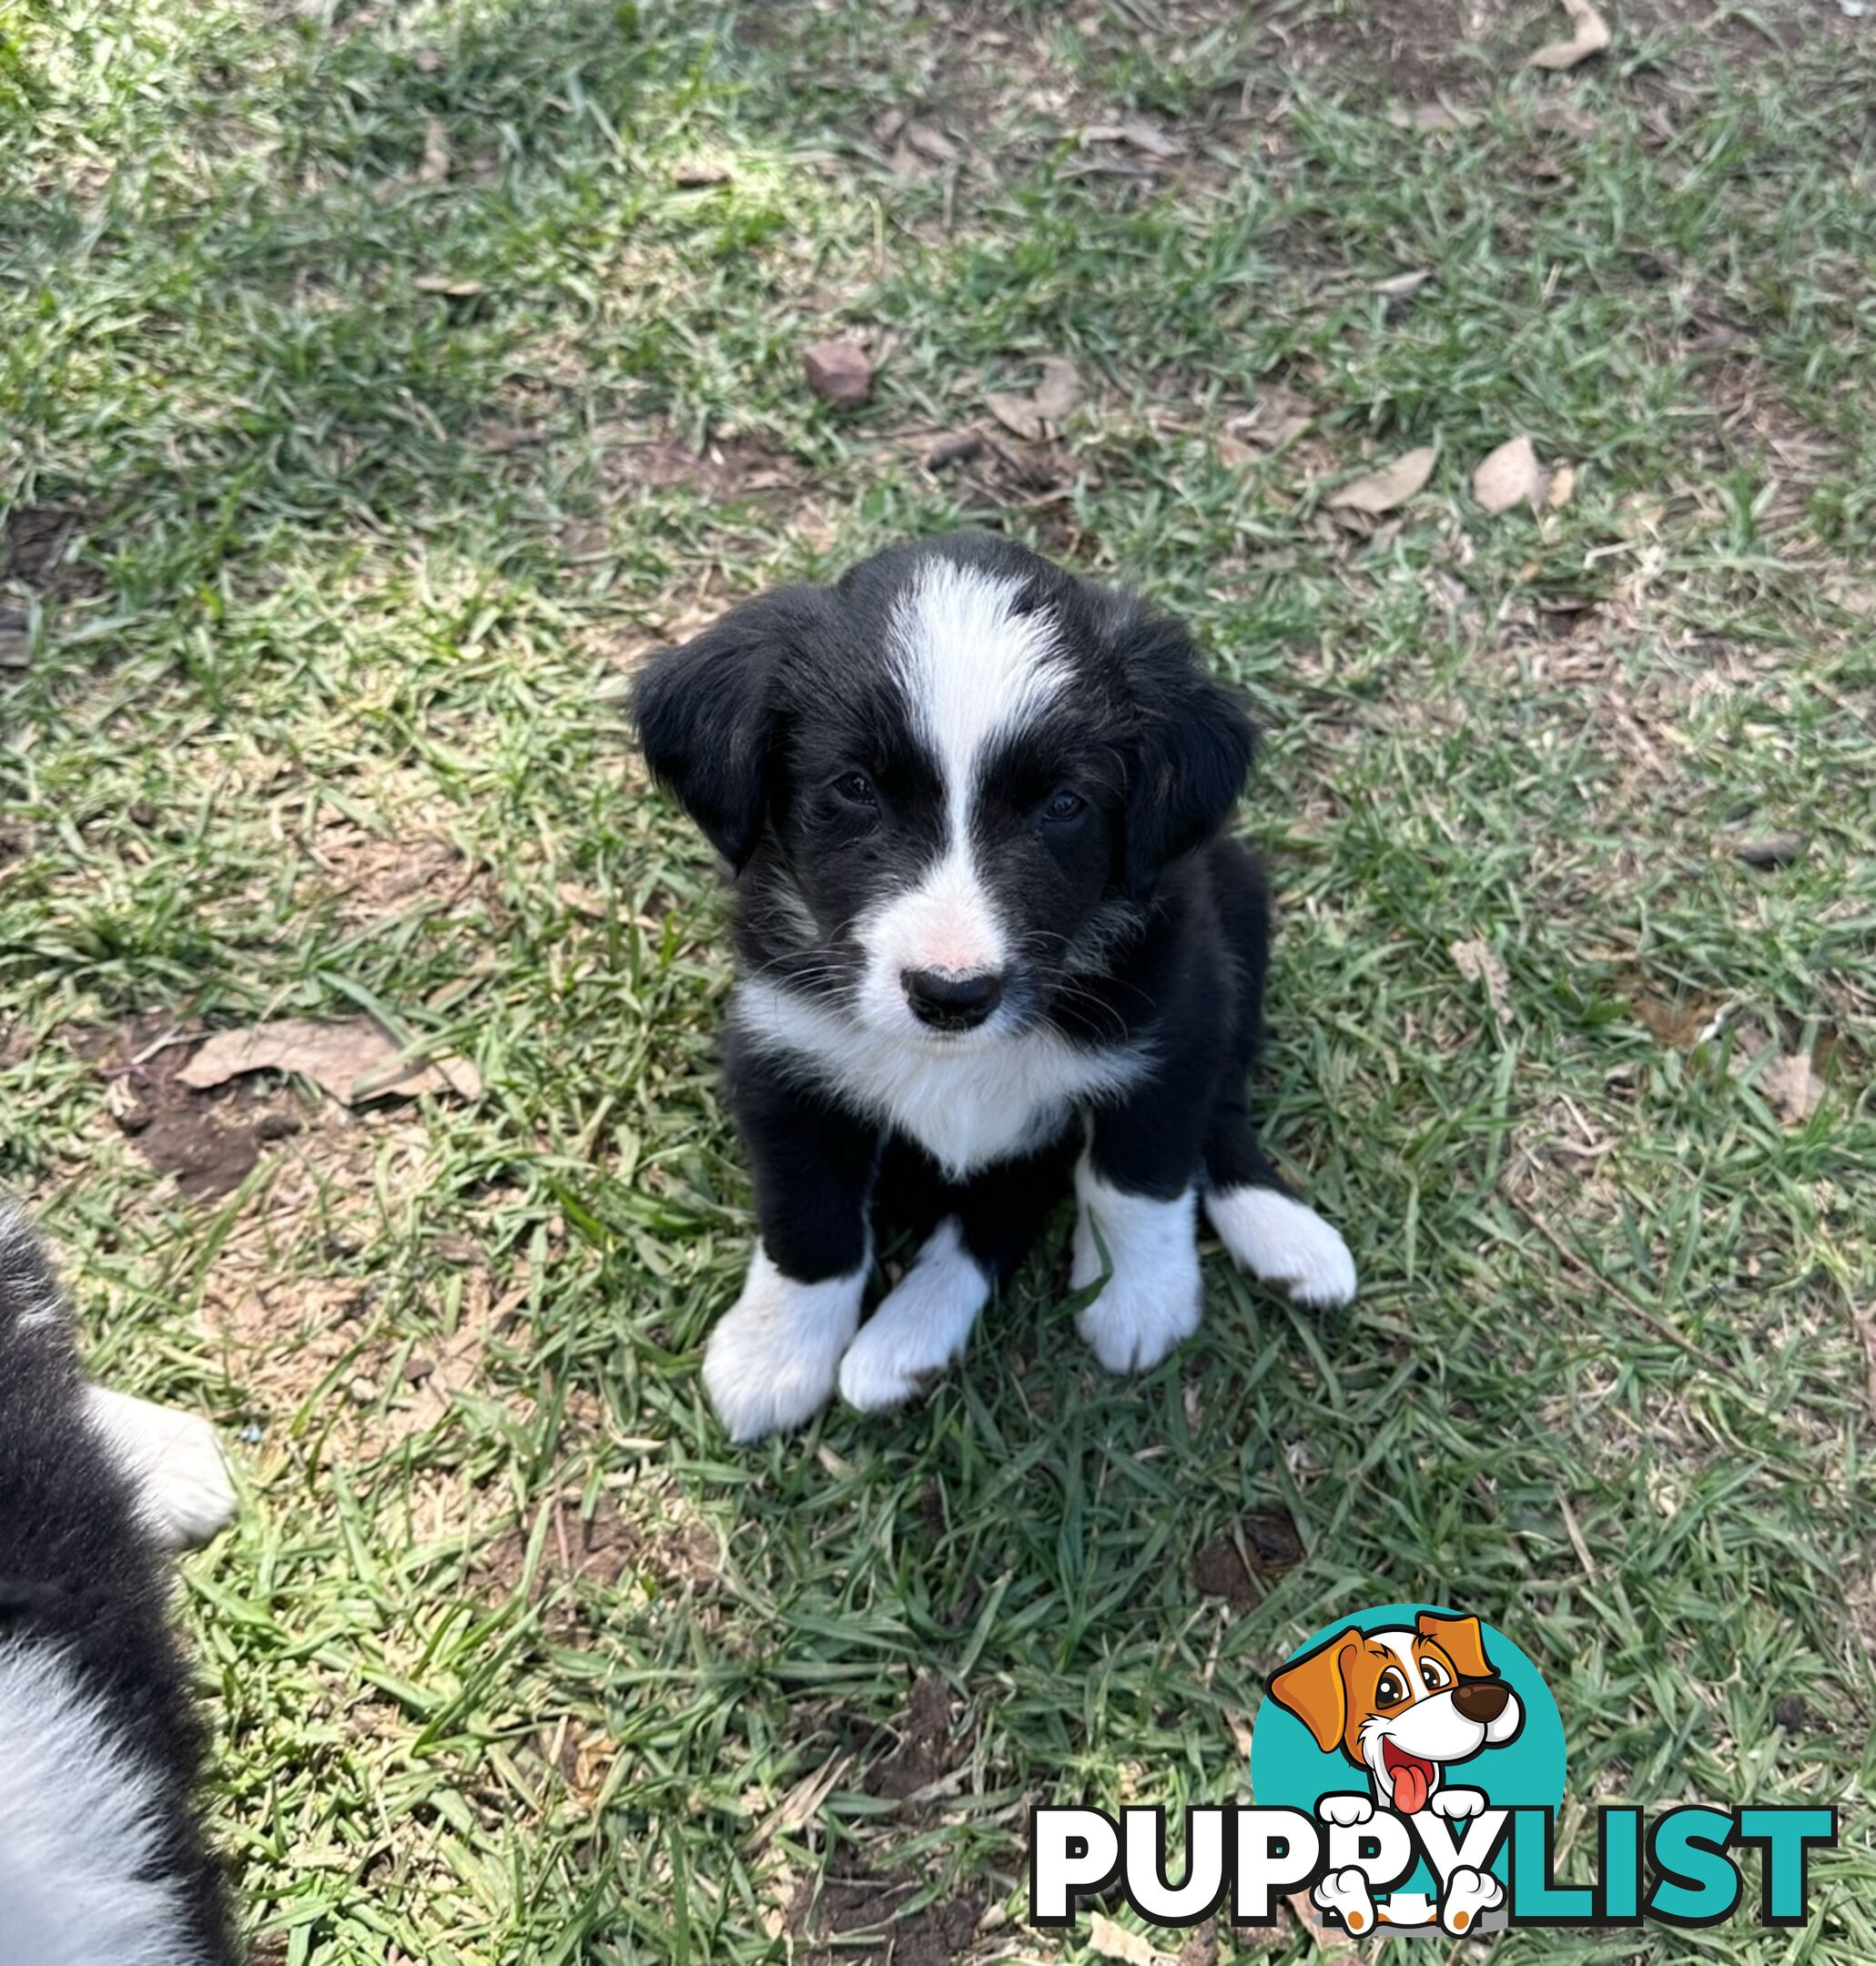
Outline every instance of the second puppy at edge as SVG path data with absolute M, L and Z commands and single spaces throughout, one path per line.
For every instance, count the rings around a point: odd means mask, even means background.
M 760 1236 L 741 1295 L 711 1333 L 703 1376 L 730 1435 L 743 1441 L 806 1421 L 838 1390 L 863 1411 L 902 1404 L 961 1353 L 979 1313 L 1070 1183 L 1078 1203 L 1070 1286 L 1106 1282 L 1078 1319 L 1078 1331 L 1110 1371 L 1144 1371 L 1197 1330 L 1201 1317 L 1198 1209 L 1243 1269 L 1309 1306 L 1347 1302 L 1356 1276 L 1342 1236 L 1286 1190 L 1261 1148 L 1245 1091 L 1259 1038 L 1269 918 L 1262 871 L 1243 847 L 1222 836 L 1250 765 L 1254 734 L 1233 695 L 1203 675 L 1181 624 L 996 536 L 960 532 L 883 551 L 829 588 L 787 587 L 754 601 L 643 671 L 634 704 L 647 761 L 735 871 L 737 978 L 725 1044 L 726 1089 L 753 1164 Z M 923 1238 L 915 1260 L 862 1326 L 876 1217 Z

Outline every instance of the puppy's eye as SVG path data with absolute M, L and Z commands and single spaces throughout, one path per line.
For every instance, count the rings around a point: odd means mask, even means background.
M 1444 1667 L 1435 1660 L 1427 1659 L 1421 1662 L 1420 1669 L 1423 1682 L 1429 1690 L 1437 1691 L 1451 1684 L 1450 1677 Z
M 1043 808 L 1043 817 L 1054 821 L 1064 821 L 1075 818 L 1085 809 L 1087 801 L 1072 789 L 1060 788 L 1052 795 Z
M 1391 1706 L 1405 1699 L 1407 1692 L 1405 1684 L 1399 1671 L 1391 1668 L 1381 1676 L 1376 1687 L 1375 1697 L 1377 1705 Z
M 841 799 L 853 806 L 872 809 L 878 806 L 878 796 L 870 779 L 861 771 L 849 771 L 835 780 L 833 788 Z

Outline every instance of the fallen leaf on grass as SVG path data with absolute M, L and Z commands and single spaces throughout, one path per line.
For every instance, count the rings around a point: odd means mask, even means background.
M 806 349 L 802 360 L 809 388 L 824 400 L 839 407 L 855 407 L 866 401 L 870 394 L 873 377 L 872 364 L 863 350 L 851 341 L 827 340 Z
M 837 1754 L 796 1783 L 773 1811 L 759 1825 L 746 1847 L 752 1856 L 764 1849 L 776 1836 L 797 1829 L 813 1818 L 848 1767 L 852 1758 L 847 1754 Z
M 1484 986 L 1495 1019 L 1502 1025 L 1511 1018 L 1508 973 L 1501 958 L 1482 939 L 1455 941 L 1447 951 L 1456 968 L 1466 980 Z
M 1789 1129 L 1802 1126 L 1820 1106 L 1826 1089 L 1808 1052 L 1782 1053 L 1760 1069 L 1753 1082 L 1781 1123 Z
M 674 188 L 686 190 L 718 187 L 731 181 L 731 171 L 721 166 L 701 161 L 677 166 L 673 172 L 672 182 Z
M 484 290 L 483 282 L 471 279 L 460 279 L 445 275 L 421 275 L 413 279 L 413 287 L 419 291 L 441 295 L 455 299 L 467 299 L 480 294 Z
M 1575 29 L 1572 39 L 1546 44 L 1529 56 L 1526 66 L 1554 71 L 1565 71 L 1575 68 L 1588 57 L 1607 48 L 1611 39 L 1609 29 L 1589 0 L 1562 0 Z
M 1535 509 L 1546 502 L 1550 481 L 1528 437 L 1522 434 L 1496 448 L 1476 468 L 1473 476 L 1473 493 L 1486 512 L 1500 515 L 1526 503 Z
M 1568 504 L 1573 495 L 1576 482 L 1576 471 L 1573 466 L 1566 464 L 1558 467 L 1552 475 L 1547 498 L 1547 504 L 1551 510 L 1560 510 Z
M 1036 409 L 1048 421 L 1060 423 L 1074 409 L 1081 399 L 1082 384 L 1079 370 L 1073 361 L 1064 357 L 1049 357 L 1042 362 L 1042 377 L 1034 393 L 1033 401 Z
M 1122 1927 L 1099 1911 L 1090 1911 L 1088 1941 L 1090 1950 L 1103 1957 L 1124 1961 L 1126 1966 L 1170 1966 L 1170 1956 L 1160 1952 L 1145 1936 Z
M 306 1075 L 346 1106 L 388 1096 L 411 1098 L 449 1090 L 468 1100 L 479 1096 L 482 1084 L 473 1066 L 460 1058 L 411 1056 L 370 1019 L 360 1018 L 331 1021 L 291 1018 L 213 1034 L 175 1075 L 177 1081 L 197 1091 L 215 1088 L 242 1074 L 264 1069 Z
M 1144 118 L 1131 118 L 1121 123 L 1090 125 L 1081 131 L 1082 144 L 1125 144 L 1150 156 L 1163 159 L 1182 154 L 1186 147 L 1183 141 L 1163 131 Z
M 426 123 L 422 156 L 418 173 L 419 182 L 434 185 L 443 183 L 450 175 L 451 157 L 447 127 L 440 118 L 431 118 Z
M 958 146 L 941 131 L 928 124 L 914 120 L 903 125 L 903 138 L 908 147 L 932 163 L 948 164 L 958 161 L 961 154 Z
M 1480 120 L 1478 112 L 1467 109 L 1454 109 L 1439 102 L 1409 106 L 1398 106 L 1389 110 L 1389 121 L 1394 127 L 1423 133 L 1448 133 L 1473 127 Z
M 1033 398 L 1000 392 L 988 392 L 984 403 L 997 421 L 1024 441 L 1040 441 L 1044 433 L 1044 421 Z
M 1331 509 L 1352 510 L 1375 517 L 1394 510 L 1416 494 L 1427 482 L 1437 457 L 1435 448 L 1428 445 L 1408 451 L 1380 470 L 1362 475 L 1329 493 L 1325 502 Z
M 1876 614 L 1876 585 L 1861 584 L 1835 575 L 1827 578 L 1823 585 L 1824 597 L 1835 606 L 1859 616 Z
M 1396 298 L 1411 295 L 1433 278 L 1431 270 L 1423 269 L 1400 274 L 1374 283 L 1371 290 L 1383 297 Z

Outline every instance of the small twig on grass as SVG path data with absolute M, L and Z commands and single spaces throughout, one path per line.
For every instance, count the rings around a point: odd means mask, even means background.
M 1514 1199 L 1512 1205 L 1571 1265 L 1603 1286 L 1651 1331 L 1742 1391 L 1749 1391 L 1729 1366 L 1640 1303 L 1627 1289 L 1607 1276 L 1562 1240 L 1561 1236 Z

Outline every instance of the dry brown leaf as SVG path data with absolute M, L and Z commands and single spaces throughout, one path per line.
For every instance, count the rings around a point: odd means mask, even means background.
M 916 120 L 903 125 L 903 137 L 907 146 L 922 157 L 935 163 L 947 164 L 958 162 L 961 154 L 957 145 L 942 132 L 930 125 Z
M 1482 940 L 1454 941 L 1447 952 L 1463 977 L 1468 981 L 1483 984 L 1496 1020 L 1502 1025 L 1510 1019 L 1509 975 L 1501 958 Z
M 773 1811 L 761 1823 L 749 1841 L 748 1849 L 751 1854 L 760 1851 L 776 1835 L 797 1829 L 815 1816 L 850 1763 L 850 1755 L 838 1754 L 796 1783 Z
M 249 1029 L 216 1032 L 175 1075 L 177 1081 L 194 1089 L 208 1089 L 241 1074 L 261 1070 L 292 1071 L 311 1079 L 344 1105 L 388 1096 L 410 1098 L 449 1090 L 472 1100 L 482 1090 L 475 1068 L 461 1059 L 430 1060 L 407 1053 L 371 1019 L 358 1018 L 328 1022 L 295 1018 L 274 1020 Z
M 1060 423 L 1075 408 L 1082 397 L 1082 382 L 1078 368 L 1072 360 L 1063 357 L 1049 357 L 1042 362 L 1042 377 L 1034 393 L 1034 405 L 1037 411 L 1050 422 Z
M 1090 1911 L 1088 1941 L 1090 1950 L 1103 1957 L 1124 1961 L 1126 1966 L 1171 1966 L 1169 1956 L 1159 1951 L 1144 1935 L 1131 1931 L 1098 1911 Z
M 1165 159 L 1180 155 L 1186 149 L 1185 142 L 1142 118 L 1131 118 L 1120 126 L 1121 137 L 1132 147 L 1151 156 Z
M 1379 295 L 1391 298 L 1404 297 L 1415 292 L 1433 278 L 1431 270 L 1423 269 L 1404 273 L 1373 283 L 1371 290 Z
M 1876 615 L 1876 585 L 1867 585 L 1847 580 L 1841 576 L 1833 575 L 1827 578 L 1823 584 L 1824 597 L 1837 607 L 1860 616 Z
M 1375 516 L 1392 512 L 1415 495 L 1428 481 L 1437 455 L 1435 447 L 1426 446 L 1409 451 L 1379 470 L 1362 475 L 1328 493 L 1325 502 L 1332 509 L 1351 510 Z
M 1500 515 L 1520 505 L 1541 506 L 1549 492 L 1549 480 L 1528 437 L 1520 434 L 1496 448 L 1476 467 L 1472 479 L 1475 497 L 1486 512 Z
M 984 402 L 996 420 L 1013 434 L 1026 441 L 1039 441 L 1044 434 L 1042 421 L 1034 399 L 999 392 L 989 392 Z
M 418 173 L 419 182 L 434 185 L 443 183 L 450 175 L 451 156 L 447 127 L 441 119 L 432 117 L 426 123 L 422 156 Z
M 1528 56 L 1526 66 L 1554 71 L 1572 70 L 1588 57 L 1607 48 L 1611 39 L 1609 28 L 1589 0 L 1562 0 L 1575 28 L 1571 39 L 1546 44 Z
M 1808 1052 L 1782 1053 L 1759 1070 L 1753 1083 L 1781 1123 L 1788 1128 L 1801 1127 L 1820 1106 L 1826 1088 Z
M 481 294 L 484 289 L 482 282 L 471 279 L 460 279 L 445 275 L 420 275 L 412 282 L 418 291 L 438 294 L 455 299 L 466 299 Z
M 1547 504 L 1551 510 L 1560 510 L 1569 503 L 1574 492 L 1577 474 L 1573 465 L 1560 465 L 1552 474 L 1547 497 Z
M 1478 112 L 1467 109 L 1455 109 L 1439 102 L 1396 106 L 1389 111 L 1389 121 L 1394 127 L 1424 133 L 1448 133 L 1472 127 L 1480 120 Z

